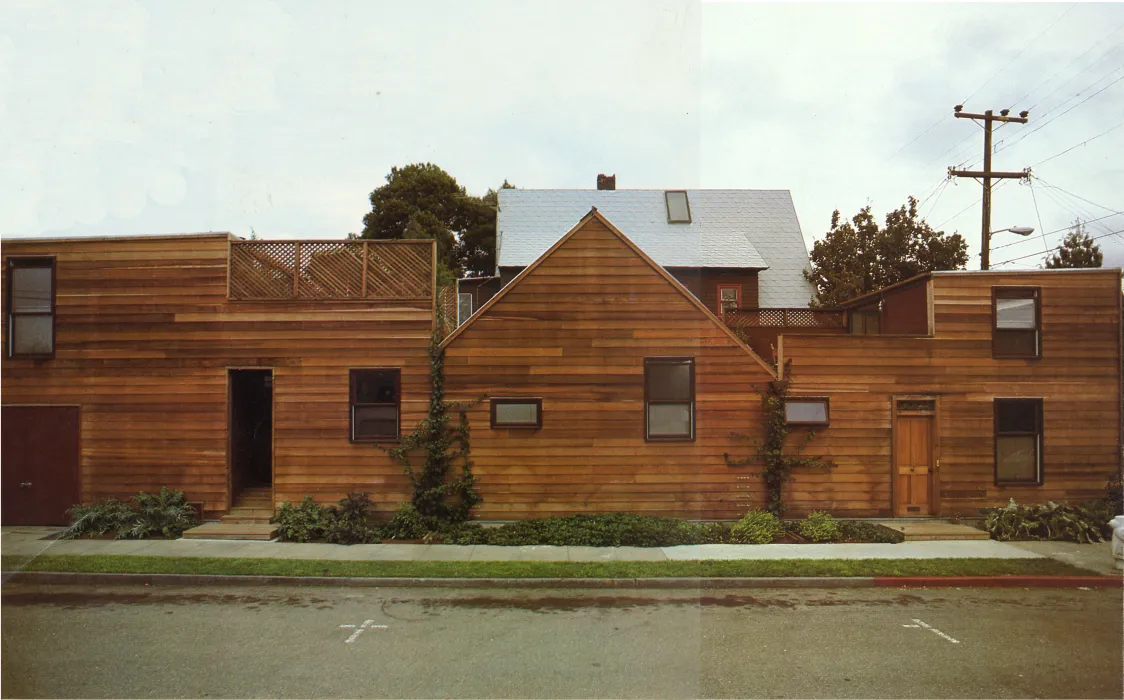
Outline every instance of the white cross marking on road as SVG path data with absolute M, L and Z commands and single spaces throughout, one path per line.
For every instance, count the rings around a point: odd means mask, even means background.
M 919 619 L 912 619 L 913 622 L 918 624 L 909 625 L 905 624 L 901 626 L 908 628 L 923 628 L 932 632 L 954 644 L 960 644 L 959 641 L 922 621 Z
M 373 625 L 374 620 L 368 619 L 361 624 L 357 630 L 355 624 L 343 624 L 339 625 L 340 628 L 355 629 L 355 633 L 354 631 L 345 642 L 349 644 L 354 642 L 366 629 L 387 629 L 387 625 Z

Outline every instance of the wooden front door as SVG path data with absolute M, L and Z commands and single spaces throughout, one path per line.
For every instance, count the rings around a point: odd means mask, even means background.
M 3 406 L 0 415 L 0 472 L 2 476 L 2 509 L 4 525 L 64 525 L 69 521 L 65 511 L 80 501 L 79 472 L 79 408 L 75 406 Z
M 895 516 L 922 516 L 931 514 L 930 495 L 933 467 L 932 431 L 933 417 L 912 415 L 896 417 L 894 453 L 894 470 Z

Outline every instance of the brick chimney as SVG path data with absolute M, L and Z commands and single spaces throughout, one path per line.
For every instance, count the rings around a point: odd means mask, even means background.
M 597 190 L 615 190 L 615 174 L 610 176 L 602 174 L 598 174 L 597 179 Z

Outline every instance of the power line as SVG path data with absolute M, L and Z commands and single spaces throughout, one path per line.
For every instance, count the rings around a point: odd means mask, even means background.
M 1063 155 L 1096 139 L 1124 126 L 1124 120 L 1113 127 L 1064 150 L 1036 163 L 1034 167 L 1050 161 Z
M 946 180 L 943 187 L 940 188 L 940 191 L 933 203 L 928 212 L 922 219 L 927 219 L 932 212 L 940 201 L 941 196 L 948 186 L 949 182 L 950 181 Z
M 1034 253 L 1006 260 L 995 264 L 997 266 L 1024 259 L 1050 253 L 1058 250 L 1064 246 L 1064 244 L 1050 249 L 1042 253 Z M 1113 235 L 1118 235 L 1124 233 L 1124 229 L 1121 229 L 1096 236 L 1091 237 L 1090 240 L 1096 240 Z
M 1055 189 L 1077 199 L 1105 210 L 1118 214 L 1124 213 L 1124 212 L 1118 211 L 1106 206 L 1081 197 L 1062 188 L 1052 184 L 1040 177 L 1037 179 L 1047 187 Z
M 934 228 L 939 230 L 945 225 L 971 208 L 982 202 L 982 197 L 981 197 L 956 213 Z M 1007 180 L 1004 180 L 993 188 L 993 192 L 999 189 L 1006 184 Z
M 1122 46 L 1124 46 L 1124 42 L 1121 42 L 1106 50 L 1101 56 L 1065 81 L 1057 86 L 1043 97 L 1039 98 L 1037 102 L 1028 109 L 1032 109 L 1043 103 L 1050 97 L 1098 64 Z
M 1124 79 L 1124 74 L 1112 82 L 1085 98 L 1085 99 L 1026 133 L 1017 138 L 1011 144 L 1005 144 L 1003 148 L 996 150 L 999 152 L 1019 143 L 1026 138 L 1040 130 L 1049 124 L 1087 102 Z M 1109 74 L 1109 76 L 1124 69 L 1124 65 Z M 1077 93 L 1075 97 L 1081 93 Z
M 1102 44 L 1111 36 L 1124 27 L 1124 22 L 1103 37 L 1101 40 L 1091 46 L 1084 52 L 1044 81 L 1038 84 L 1027 93 L 1013 102 L 1009 109 L 1013 109 L 1015 105 L 1021 102 L 1040 88 L 1048 83 L 1082 59 L 1082 58 Z M 1097 60 L 1075 75 L 1079 75 L 1093 65 L 1094 65 L 1102 59 Z M 1114 48 L 1104 54 L 1101 58 L 1116 49 Z M 1041 103 L 1043 97 L 1035 106 Z M 1066 84 L 1072 80 L 1072 79 L 1061 85 Z
M 1048 254 L 1048 244 L 1045 237 L 1044 226 L 1037 203 L 1033 181 L 1030 181 L 1030 188 L 1033 202 L 1039 226 L 1039 229 L 1044 247 L 1044 253 Z
M 928 133 L 934 128 L 944 121 L 945 117 L 942 117 L 930 126 L 892 154 L 887 160 L 887 163 L 903 151 Z
M 1017 240 L 1012 242 L 992 247 L 992 251 L 994 251 L 1026 243 L 1026 240 Z M 1084 220 L 1083 219 L 1082 224 L 1089 224 L 1119 215 L 1120 214 L 1108 214 L 1097 218 Z M 1073 226 L 1069 225 L 1061 228 L 1046 232 L 1042 235 L 1047 236 L 1052 235 L 1060 232 L 1067 231 Z
M 1042 31 L 1034 40 L 1023 44 L 1023 49 L 1013 58 L 990 77 L 968 97 L 961 101 L 961 104 L 966 104 L 985 87 L 1016 60 L 1021 57 L 1030 46 L 1034 45 L 1062 19 L 1072 11 L 1077 3 L 1071 5 Z

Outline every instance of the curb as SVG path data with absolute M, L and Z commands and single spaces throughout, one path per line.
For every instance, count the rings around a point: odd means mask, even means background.
M 93 585 L 236 586 L 316 586 L 410 588 L 453 588 L 610 589 L 614 588 L 653 589 L 782 588 L 892 588 L 959 587 L 1124 588 L 1124 578 L 1112 576 L 991 576 L 967 577 L 742 577 L 607 579 L 569 578 L 390 578 L 262 576 L 54 572 L 21 571 L 0 573 L 4 583 Z

